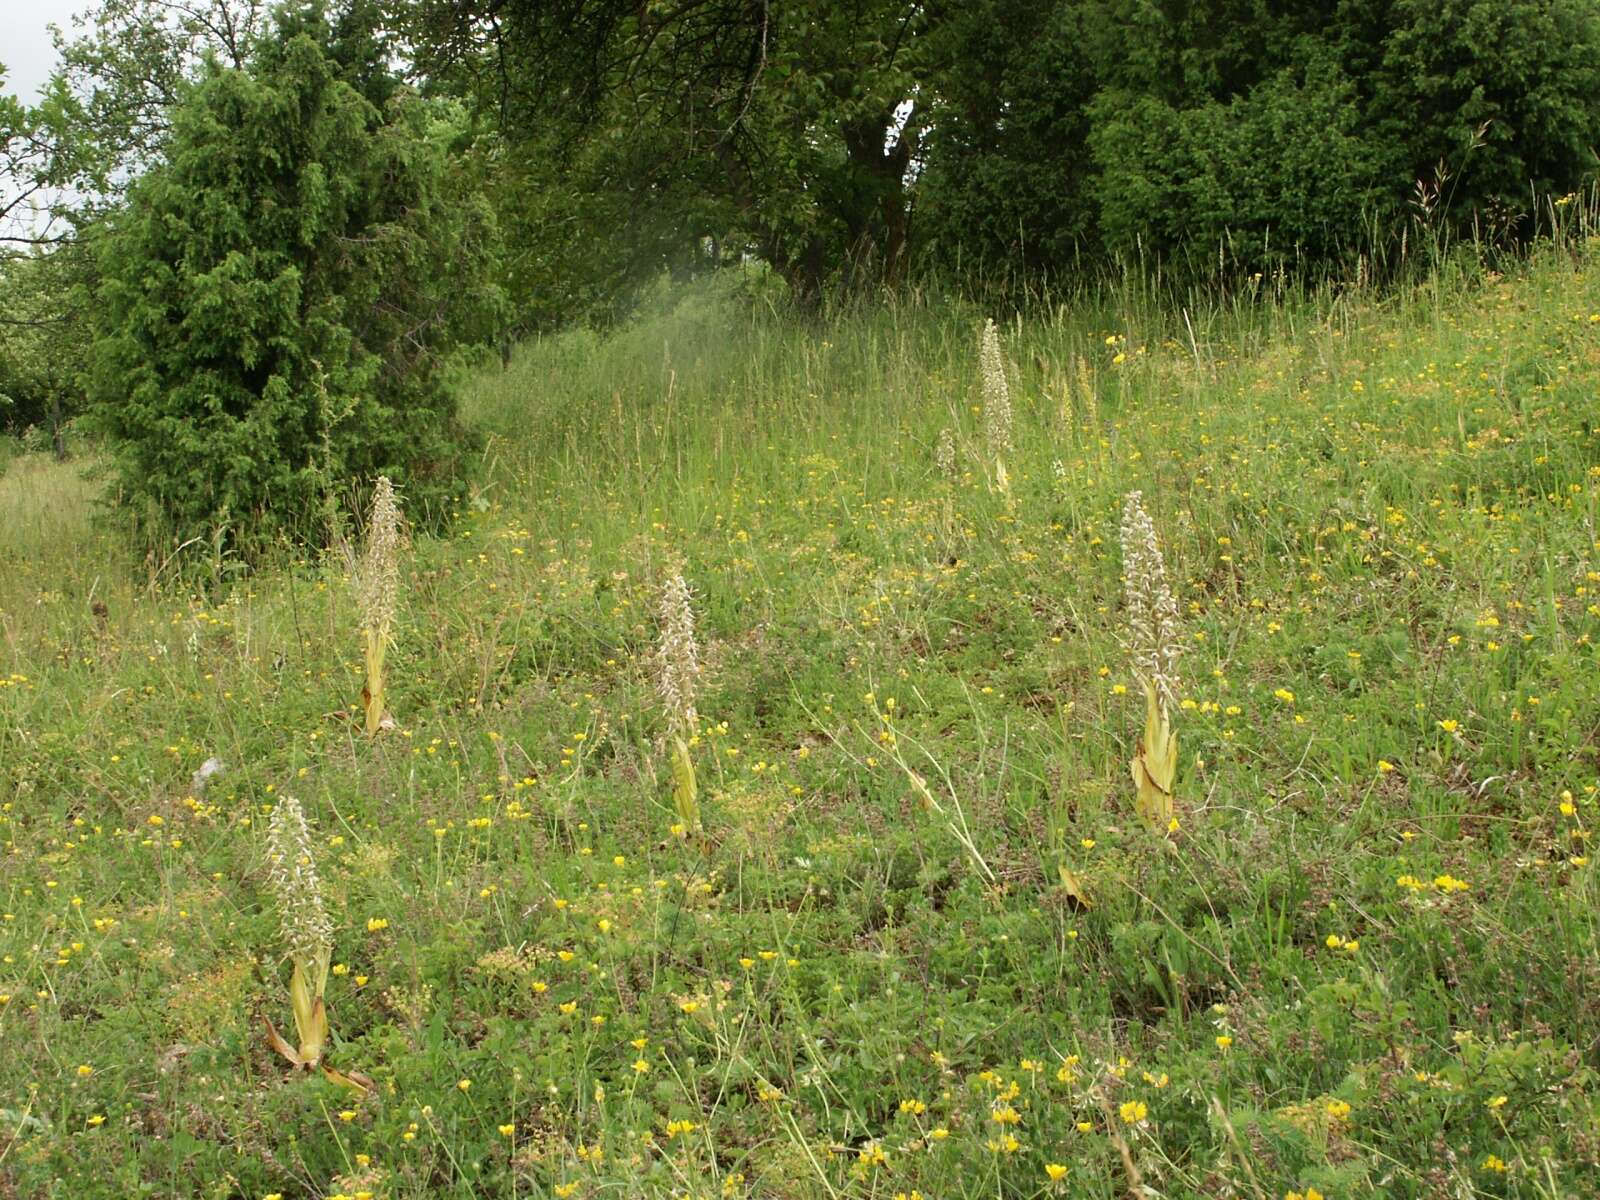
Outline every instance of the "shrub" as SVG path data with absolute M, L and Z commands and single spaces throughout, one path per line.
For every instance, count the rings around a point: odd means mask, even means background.
M 1330 259 L 1357 240 L 1367 214 L 1394 200 L 1382 194 L 1382 159 L 1361 139 L 1353 88 L 1331 70 L 1302 81 L 1286 70 L 1227 103 L 1210 101 L 1182 111 L 1155 97 L 1103 92 L 1092 106 L 1090 147 L 1097 169 L 1095 192 L 1100 226 L 1110 249 L 1131 250 L 1135 243 L 1164 255 L 1185 247 L 1213 259 L 1223 243 L 1237 264 L 1259 270 L 1285 258 Z
M 933 81 L 936 111 L 917 188 L 917 242 L 924 261 L 969 267 L 972 259 L 1027 274 L 1077 271 L 1083 262 L 1138 251 L 1186 274 L 1215 271 L 1222 246 L 1228 273 L 1290 265 L 1333 265 L 1400 235 L 1417 192 L 1436 230 L 1512 241 L 1531 233 L 1530 211 L 1541 197 L 1577 190 L 1595 179 L 1600 122 L 1600 12 L 1590 0 L 1422 0 L 1259 3 L 1251 0 L 1068 0 L 1033 6 L 1013 0 L 976 0 L 935 25 L 943 66 Z
M 489 333 L 499 304 L 488 278 L 494 226 L 484 205 L 455 186 L 443 142 L 425 102 L 396 89 L 381 113 L 326 50 L 328 31 L 316 11 L 285 10 L 243 71 L 210 67 L 177 106 L 167 159 L 135 184 L 102 245 L 102 275 L 91 369 L 91 398 L 98 424 L 113 437 L 122 511 L 148 535 L 207 536 L 226 551 L 250 557 L 281 536 L 315 544 L 329 537 L 326 509 L 332 490 L 386 473 L 405 486 L 419 520 L 439 520 L 459 492 L 471 439 L 458 422 L 442 371 L 451 348 Z
M 1476 213 L 1487 214 L 1492 225 L 1525 214 L 1532 196 L 1571 191 L 1594 177 L 1596 144 L 1600 137 L 1600 14 L 1588 0 L 1406 0 L 1394 7 L 1394 28 L 1382 45 L 1381 58 L 1369 81 L 1372 136 L 1376 141 L 1403 149 L 1394 185 L 1405 190 L 1420 178 L 1429 182 L 1438 163 L 1449 173 L 1440 199 L 1451 207 L 1459 225 Z

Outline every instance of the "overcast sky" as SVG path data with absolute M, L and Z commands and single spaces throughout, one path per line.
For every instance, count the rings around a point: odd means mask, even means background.
M 93 0 L 0 0 L 0 62 L 7 69 L 2 89 L 31 102 L 55 65 L 55 56 L 47 26 L 54 22 L 70 33 L 72 16 L 90 6 Z

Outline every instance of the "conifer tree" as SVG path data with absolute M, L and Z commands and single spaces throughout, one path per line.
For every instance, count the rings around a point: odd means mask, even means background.
M 329 493 L 364 488 L 381 473 L 404 484 L 419 521 L 438 520 L 457 493 L 469 437 L 458 422 L 441 371 L 453 347 L 490 336 L 499 305 L 489 275 L 495 231 L 486 205 L 457 185 L 428 103 L 403 89 L 362 86 L 373 61 L 343 65 L 327 49 L 334 40 L 319 5 L 284 8 L 242 69 L 210 65 L 177 105 L 164 160 L 138 180 L 103 240 L 91 382 L 95 416 L 114 441 L 122 511 L 149 535 L 205 538 L 248 558 L 285 533 L 297 541 L 324 541 Z M 388 94 L 382 111 L 368 97 Z

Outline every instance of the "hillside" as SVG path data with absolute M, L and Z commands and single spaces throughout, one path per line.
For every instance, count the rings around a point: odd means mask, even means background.
M 612 334 L 576 333 L 523 344 L 510 365 L 465 379 L 467 416 L 486 436 L 483 483 L 446 537 L 412 543 L 389 664 L 393 731 L 361 733 L 362 645 L 344 564 L 335 557 L 241 577 L 191 545 L 174 561 L 138 561 L 89 520 L 94 482 L 28 455 L 0 477 L 0 1042 L 0 1196 L 565 1197 L 1584 1196 L 1600 1163 L 1596 824 L 1600 604 L 1600 278 L 1591 253 L 1548 252 L 1514 275 L 1439 276 L 1405 291 L 1273 295 L 1271 283 L 1174 312 L 1132 287 L 1003 323 L 1015 444 L 999 487 L 981 406 L 977 309 L 925 295 L 804 325 L 714 288 L 690 293 Z M 1135 813 L 1129 768 L 1145 715 L 1126 649 L 1119 514 L 1135 488 L 1154 519 L 1182 622 L 1175 827 L 1152 831 Z M 327 1000 L 337 1067 L 371 1077 L 370 1093 L 288 1072 L 262 1031 L 290 1024 L 287 977 L 264 853 L 267 816 L 283 795 L 305 806 L 336 936 Z M 654 665 L 661 585 L 679 569 L 691 587 L 700 648 L 698 770 L 704 836 L 678 830 Z M 938 466 L 942 429 L 953 434 L 954 471 Z

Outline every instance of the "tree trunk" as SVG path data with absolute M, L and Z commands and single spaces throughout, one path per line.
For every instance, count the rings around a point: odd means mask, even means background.
M 905 176 L 918 140 L 920 115 L 914 107 L 907 115 L 892 146 L 887 143 L 894 126 L 894 111 L 884 111 L 841 125 L 841 134 L 850 162 L 860 176 L 867 202 L 845 218 L 852 237 L 850 251 L 859 271 L 870 271 L 872 281 L 893 288 L 903 279 L 908 248 L 909 214 Z
M 50 401 L 49 418 L 54 455 L 58 462 L 67 462 L 68 455 L 66 446 L 60 392 L 58 388 L 52 387 L 50 393 Z

